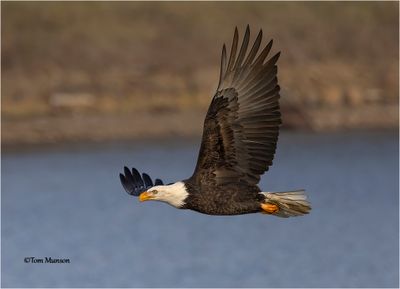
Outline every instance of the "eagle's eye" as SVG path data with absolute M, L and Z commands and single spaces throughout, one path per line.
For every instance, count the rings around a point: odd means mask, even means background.
M 159 192 L 156 190 L 152 190 L 152 194 L 157 194 Z

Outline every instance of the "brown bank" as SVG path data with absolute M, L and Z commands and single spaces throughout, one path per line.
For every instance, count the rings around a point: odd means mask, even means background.
M 220 54 L 223 41 L 230 44 L 232 32 L 236 25 L 242 33 L 248 23 L 254 32 L 263 27 L 265 39 L 274 38 L 274 47 L 282 52 L 279 62 L 278 78 L 282 89 L 281 98 L 284 128 L 319 131 L 365 129 L 389 129 L 398 127 L 398 2 L 195 2 L 170 2 L 166 3 L 138 2 L 5 2 L 2 7 L 2 148 L 22 145 L 71 142 L 189 137 L 200 135 L 205 113 L 217 84 Z

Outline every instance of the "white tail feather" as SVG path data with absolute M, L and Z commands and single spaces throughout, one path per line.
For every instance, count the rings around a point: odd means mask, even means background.
M 307 200 L 304 190 L 295 190 L 297 191 L 281 192 L 261 192 L 265 197 L 265 202 L 274 204 L 278 206 L 279 210 L 275 213 L 273 215 L 281 217 L 287 217 L 298 216 L 308 214 L 311 209 L 311 205 Z

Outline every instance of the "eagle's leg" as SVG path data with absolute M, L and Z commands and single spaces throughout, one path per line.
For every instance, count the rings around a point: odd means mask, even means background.
M 262 211 L 261 212 L 265 214 L 273 214 L 278 212 L 279 211 L 279 207 L 275 204 L 269 203 L 261 203 L 261 207 Z

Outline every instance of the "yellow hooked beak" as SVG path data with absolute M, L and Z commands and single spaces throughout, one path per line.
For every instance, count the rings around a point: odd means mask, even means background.
M 141 202 L 153 199 L 153 194 L 149 192 L 145 191 L 147 192 L 144 192 L 139 195 L 139 199 Z

